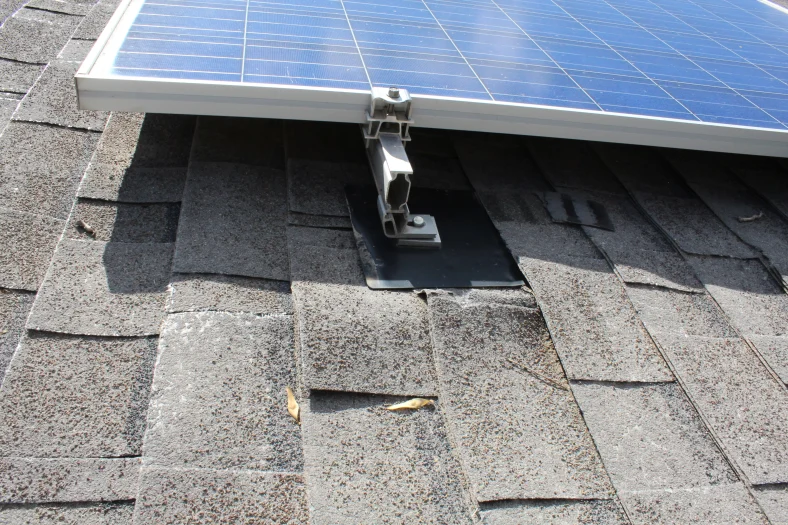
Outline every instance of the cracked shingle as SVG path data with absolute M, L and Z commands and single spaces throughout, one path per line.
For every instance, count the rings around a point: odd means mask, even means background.
M 0 286 L 31 291 L 36 291 L 43 280 L 53 252 L 63 229 L 64 221 L 34 214 L 0 208 L 0 243 L 4 248 L 0 253 Z
M 57 248 L 51 264 L 32 309 L 27 328 L 33 329 L 74 334 L 108 336 L 137 336 L 158 334 L 164 316 L 173 245 L 168 243 L 152 244 L 109 243 L 98 241 L 80 241 L 64 239 Z
M 420 410 L 395 412 L 384 410 L 385 405 L 402 401 L 402 398 L 313 392 L 302 412 L 304 439 L 305 472 L 313 525 L 354 525 L 359 523 L 422 524 L 472 524 L 471 507 L 460 478 L 460 468 L 452 454 L 442 416 L 439 410 L 429 407 Z
M 507 502 L 498 504 L 493 508 L 481 512 L 484 525 L 520 525 L 524 524 L 565 525 L 629 525 L 630 523 L 619 503 L 611 500 L 605 501 L 553 501 L 516 502 Z
M 21 9 L 12 17 L 6 20 L 0 32 L 0 57 L 21 62 L 45 64 L 53 60 L 66 43 L 78 24 L 82 21 L 82 17 L 50 12 L 34 9 Z
M 258 470 L 295 473 L 303 470 L 300 429 L 285 409 L 287 403 L 286 386 L 295 384 L 295 367 L 292 318 L 288 316 L 265 316 L 217 312 L 198 312 L 168 315 L 159 340 L 159 355 L 153 382 L 144 449 L 144 465 L 152 466 Z
M 429 305 L 432 334 L 435 344 L 441 403 L 477 501 L 489 501 L 505 499 L 567 499 L 604 498 L 612 496 L 612 488 L 572 395 L 539 310 L 484 302 L 445 295 L 429 295 Z
M 37 333 L 24 336 L 0 390 L 0 456 L 61 457 L 111 457 L 139 455 L 145 423 L 144 416 L 156 352 L 154 339 L 91 338 Z
M 216 162 L 216 163 L 191 163 L 184 193 L 173 267 L 175 271 L 185 273 L 215 273 L 283 280 L 289 280 L 286 231 L 287 221 L 286 179 L 284 171 L 261 167 Z
M 0 524 L 5 525 L 131 525 L 134 506 L 128 502 L 123 503 L 108 503 L 104 504 L 84 503 L 77 505 L 44 505 L 9 507 L 0 508 Z
M 72 239 L 107 241 L 130 243 L 170 243 L 175 242 L 180 206 L 176 203 L 142 204 L 130 204 L 78 199 L 70 216 L 65 236 Z M 89 233 L 77 224 L 81 221 L 92 229 L 94 233 Z
M 168 305 L 168 312 L 207 311 L 216 311 L 241 312 L 261 314 L 291 314 L 293 309 L 289 283 L 283 281 L 205 274 L 175 274 L 171 282 L 171 293 Z
M 136 498 L 140 462 L 139 458 L 118 458 L 114 459 L 88 458 L 45 459 L 39 458 L 0 458 L 0 503 L 34 503 L 104 501 L 130 500 Z

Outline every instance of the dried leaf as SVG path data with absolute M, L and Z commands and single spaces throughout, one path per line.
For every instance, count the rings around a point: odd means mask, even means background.
M 410 400 L 396 404 L 391 405 L 386 407 L 385 406 L 386 410 L 394 411 L 399 410 L 416 410 L 424 407 L 430 405 L 434 405 L 434 401 L 432 400 L 421 398 L 415 398 Z
M 750 216 L 745 216 L 739 217 L 736 219 L 740 222 L 750 222 L 755 221 L 762 218 L 764 214 L 761 210 L 760 212 L 754 215 Z
M 294 396 L 292 389 L 288 386 L 286 389 L 288 401 L 288 411 L 293 418 L 300 424 L 300 407 Z
M 80 229 L 81 229 L 87 234 L 92 237 L 95 237 L 95 230 L 89 225 L 83 221 L 79 219 L 76 223 L 76 226 Z
M 0 330 L 0 336 L 2 336 L 8 333 L 10 331 L 7 329 L 2 329 L 4 330 Z

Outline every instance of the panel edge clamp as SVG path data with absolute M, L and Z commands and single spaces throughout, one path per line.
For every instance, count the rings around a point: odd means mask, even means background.
M 396 240 L 399 246 L 414 246 L 432 248 L 438 248 L 442 245 L 434 216 L 421 214 L 411 214 L 407 203 L 410 193 L 413 170 L 405 150 L 405 143 L 411 140 L 408 127 L 414 122 L 412 118 L 412 100 L 407 90 L 395 87 L 385 88 L 373 87 L 370 106 L 366 113 L 366 123 L 362 125 L 367 155 L 378 192 L 377 206 L 385 236 Z

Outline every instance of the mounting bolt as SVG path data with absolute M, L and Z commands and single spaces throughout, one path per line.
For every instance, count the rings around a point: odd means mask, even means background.
M 424 218 L 420 216 L 414 216 L 412 220 L 412 224 L 416 227 L 420 227 L 424 226 L 425 222 Z
M 388 92 L 388 96 L 394 99 L 396 99 L 400 97 L 400 93 L 398 88 L 393 86 L 391 87 L 390 87 Z

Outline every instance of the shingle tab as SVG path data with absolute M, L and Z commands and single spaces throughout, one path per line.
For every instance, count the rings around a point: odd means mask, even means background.
M 608 500 L 606 501 L 562 501 L 506 502 L 488 510 L 483 510 L 481 514 L 484 525 L 517 525 L 528 524 L 551 525 L 631 525 L 618 501 Z
M 434 395 L 436 388 L 428 323 L 428 313 L 425 301 L 412 292 L 370 290 L 365 284 L 352 232 L 310 228 L 290 227 L 288 231 L 291 267 L 293 277 L 292 290 L 298 329 L 297 335 L 303 367 L 304 383 L 308 388 L 402 395 Z
M 521 258 L 521 267 L 534 291 L 569 379 L 616 381 L 672 381 L 672 376 L 638 317 L 625 292 L 624 287 L 604 260 L 574 257 L 557 257 L 552 260 L 542 260 L 534 258 Z
M 121 336 L 136 336 L 158 334 L 164 316 L 167 284 L 169 279 L 173 245 L 168 243 L 152 244 L 108 243 L 97 241 L 80 241 L 64 239 L 55 251 L 50 268 L 33 306 L 27 327 L 31 329 L 86 335 Z
M 300 428 L 285 409 L 287 402 L 285 386 L 295 386 L 295 366 L 292 317 L 286 316 L 263 317 L 255 314 L 235 314 L 219 312 L 199 312 L 168 315 L 160 336 L 159 353 L 153 384 L 144 449 L 145 466 L 192 467 L 223 469 L 246 469 L 285 472 L 301 472 L 303 468 Z
M 628 493 L 620 495 L 622 502 L 627 509 L 632 525 L 673 525 L 679 523 L 703 523 L 712 524 L 735 523 L 739 525 L 768 525 L 768 521 L 742 484 L 730 484 L 717 486 L 667 492 L 662 491 L 634 493 Z
M 776 337 L 750 335 L 746 338 L 753 344 L 769 365 L 784 383 L 788 384 L 788 336 Z
M 529 137 L 525 142 L 532 156 L 546 178 L 555 186 L 585 190 L 592 190 L 612 193 L 625 194 L 624 188 L 614 177 L 587 142 L 579 141 L 537 137 Z
M 16 93 L 26 94 L 33 85 L 43 69 L 43 66 L 39 65 L 0 59 L 0 91 Z
M 122 458 L 112 459 L 90 458 L 78 459 L 0 458 L 0 503 L 26 503 L 108 501 L 130 500 L 136 498 L 140 462 L 139 458 Z
M 349 217 L 322 216 L 289 212 L 288 215 L 288 225 L 323 228 L 340 229 L 350 230 L 352 225 Z
M 194 116 L 121 113 L 112 113 L 78 192 L 81 197 L 133 203 L 162 202 L 181 202 L 196 120 Z
M 12 17 L 6 20 L 0 32 L 0 57 L 23 62 L 45 64 L 54 59 L 65 44 L 83 17 L 32 9 L 21 9 Z
M 35 210 L 38 214 L 66 219 L 73 203 L 74 194 L 95 147 L 98 135 L 94 133 L 30 123 L 12 122 L 5 130 L 0 140 L 0 149 L 3 153 L 3 161 L 0 165 L 0 199 L 5 207 L 24 212 Z
M 94 41 L 88 40 L 71 39 L 66 44 L 56 58 L 61 61 L 68 61 L 82 63 L 95 43 Z M 39 0 L 43 2 L 60 3 L 66 3 L 61 0 Z
M 448 295 L 430 295 L 429 300 L 431 326 L 435 347 L 441 402 L 477 502 L 507 499 L 567 499 L 604 498 L 612 496 L 612 487 L 574 400 L 543 320 L 538 310 L 484 302 Z
M 788 400 L 788 392 L 769 373 L 749 347 L 741 339 L 725 339 L 662 334 L 654 334 L 670 360 L 692 400 L 722 443 L 728 454 L 744 472 L 753 484 L 788 482 Z
M 248 470 L 171 469 L 160 468 L 143 468 L 134 515 L 134 524 L 148 524 L 173 525 L 187 523 L 198 525 L 207 525 L 229 523 L 253 523 L 261 525 L 308 525 L 309 517 L 303 480 L 300 475 L 259 472 Z
M 191 162 L 219 162 L 247 164 L 285 170 L 285 157 L 283 139 L 283 121 L 257 118 L 237 118 L 201 116 L 198 120 L 194 138 L 194 145 Z
M 677 384 L 647 385 L 642 386 L 580 383 L 573 385 L 572 389 L 607 470 L 618 493 L 693 488 L 737 482 L 737 477 L 705 428 L 700 418 Z
M 592 143 L 592 148 L 614 175 L 630 193 L 642 193 L 672 197 L 692 198 L 693 194 L 684 181 L 673 168 L 655 148 L 603 142 Z
M 11 288 L 36 291 L 44 278 L 50 259 L 64 227 L 64 221 L 34 214 L 0 208 L 0 245 L 4 247 L 0 252 L 0 286 Z
M 103 130 L 109 112 L 87 111 L 78 109 L 77 95 L 74 85 L 74 75 L 79 67 L 79 62 L 54 61 L 49 64 L 22 103 L 14 116 L 15 120 L 44 123 L 62 126 L 99 131 Z
M 4 289 L 0 288 L 0 383 L 17 348 L 19 342 L 24 332 L 25 323 L 33 302 L 35 294 L 31 293 Z
M 450 450 L 449 441 L 440 411 L 430 407 L 415 411 L 392 412 L 384 409 L 385 405 L 404 400 L 399 398 L 313 392 L 302 412 L 304 439 L 305 470 L 313 525 L 355 525 L 359 523 L 422 524 L 427 525 L 472 523 L 472 509 L 460 478 L 460 468 Z
M 6 124 L 10 121 L 12 115 L 21 101 L 21 95 L 10 93 L 4 93 L 0 92 L 0 126 L 4 128 Z
M 81 22 L 74 33 L 74 38 L 89 40 L 94 40 L 98 39 L 104 29 L 120 3 L 120 0 L 99 0 L 98 2 L 88 14 Z
M 95 4 L 95 0 L 31 0 L 26 5 L 26 7 L 46 10 L 49 11 L 75 15 L 87 15 Z
M 24 337 L 0 390 L 0 456 L 61 457 L 113 457 L 139 455 L 145 423 L 144 416 L 155 357 L 155 339 L 88 338 L 50 334 L 31 333 Z
M 173 270 L 184 273 L 215 273 L 284 280 L 289 280 L 286 230 L 287 224 L 286 183 L 284 171 L 245 165 L 222 163 L 191 163 L 182 205 Z
M 742 167 L 734 168 L 734 172 L 738 175 L 740 180 L 754 191 L 762 198 L 770 203 L 777 211 L 781 213 L 784 219 L 788 219 L 788 189 L 786 189 L 785 181 L 788 176 L 788 172 L 779 168 L 779 166 L 775 165 L 768 168 L 752 168 Z
M 109 525 L 131 525 L 134 506 L 130 503 L 91 504 L 75 505 L 43 505 L 0 508 L 0 523 L 4 525 Z
M 289 282 L 219 275 L 197 274 L 175 274 L 171 282 L 171 292 L 167 310 L 171 312 L 202 311 L 214 311 L 243 312 L 261 314 L 291 314 L 293 309 Z
M 361 184 L 372 182 L 372 174 L 364 165 L 323 161 L 296 159 L 289 159 L 287 164 L 288 184 L 288 198 L 290 211 L 298 213 L 316 215 L 336 217 L 345 217 L 349 216 L 348 208 L 344 188 L 348 184 Z
M 131 243 L 170 243 L 175 242 L 180 206 L 176 203 L 144 204 L 131 204 L 79 199 L 72 210 L 66 230 L 66 236 L 71 239 L 92 240 Z M 92 229 L 93 233 L 89 233 L 82 227 L 77 224 L 81 221 Z
M 755 488 L 754 493 L 755 497 L 760 504 L 764 512 L 769 519 L 772 525 L 788 525 L 788 486 L 781 486 Z

